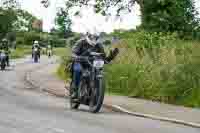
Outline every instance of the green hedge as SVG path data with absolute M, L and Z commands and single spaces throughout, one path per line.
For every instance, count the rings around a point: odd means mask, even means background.
M 14 50 L 11 52 L 11 58 L 13 59 L 18 58 L 22 58 L 27 55 L 30 55 L 31 53 L 31 47 L 27 46 L 21 46 L 19 47 L 18 47 Z
M 42 46 L 44 46 L 50 42 L 50 39 L 54 47 L 66 47 L 67 44 L 65 39 L 59 38 L 60 37 L 50 35 L 46 33 L 32 32 L 19 32 L 18 34 L 17 32 L 16 38 L 16 42 L 17 46 L 27 45 L 31 46 L 35 40 L 41 41 L 40 42 Z

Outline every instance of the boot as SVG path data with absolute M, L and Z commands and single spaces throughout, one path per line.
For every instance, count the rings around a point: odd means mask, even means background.
M 77 89 L 74 88 L 72 95 L 72 99 L 78 99 L 78 89 L 76 88 Z

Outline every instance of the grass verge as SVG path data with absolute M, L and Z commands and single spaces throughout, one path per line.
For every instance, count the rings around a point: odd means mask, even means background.
M 25 46 L 21 47 L 23 46 L 16 48 L 16 50 L 12 50 L 11 53 L 10 57 L 12 58 L 10 59 L 22 58 L 27 55 L 30 55 L 31 53 L 31 47 L 27 46 Z
M 119 44 L 114 46 L 119 48 L 120 52 L 119 56 L 115 59 L 113 63 L 105 67 L 105 74 L 107 90 L 110 94 L 122 95 L 131 97 L 151 100 L 160 102 L 186 106 L 191 107 L 200 107 L 200 59 L 199 61 L 200 54 L 199 52 L 200 48 L 199 46 L 200 42 L 192 41 L 186 41 L 177 39 L 173 36 L 168 36 L 160 34 L 147 34 L 142 32 L 130 35 L 130 37 L 125 37 Z M 66 58 L 64 58 L 58 70 L 58 74 L 63 80 L 69 78 L 68 74 L 63 71 L 67 63 Z

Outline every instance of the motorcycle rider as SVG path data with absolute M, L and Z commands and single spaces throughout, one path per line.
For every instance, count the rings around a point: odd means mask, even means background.
M 51 57 L 53 48 L 52 45 L 53 47 L 52 42 L 53 44 L 52 40 L 50 40 L 48 46 L 47 44 L 46 52 L 49 57 L 50 55 Z
M 87 68 L 88 65 L 81 62 L 74 61 L 73 59 L 77 59 L 78 58 L 84 54 L 84 58 L 85 56 L 87 59 L 88 54 L 85 55 L 85 54 L 89 49 L 95 52 L 103 53 L 103 55 L 102 55 L 106 62 L 109 62 L 115 58 L 119 52 L 120 51 L 116 48 L 112 51 L 110 52 L 109 56 L 106 57 L 106 56 L 102 43 L 98 42 L 99 38 L 100 37 L 96 34 L 94 35 L 87 33 L 85 38 L 80 39 L 73 47 L 72 50 L 72 65 L 71 69 L 72 75 L 71 75 L 72 80 L 75 80 L 72 82 L 75 82 L 75 86 L 73 86 L 74 92 L 73 90 L 72 98 L 77 98 L 78 96 L 78 88 L 80 83 L 81 77 L 81 71 L 86 68 Z
M 32 59 L 34 54 L 34 49 L 37 48 L 39 53 L 38 52 L 39 56 L 40 59 L 40 46 L 38 41 L 34 41 L 32 48 Z
M 9 56 L 10 52 L 9 47 L 8 40 L 4 38 L 2 41 L 0 48 L 0 50 L 4 50 L 6 55 L 6 62 L 7 66 L 10 66 L 9 60 Z

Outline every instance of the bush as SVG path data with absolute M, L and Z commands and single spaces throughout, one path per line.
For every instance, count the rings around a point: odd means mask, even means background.
M 108 65 L 106 69 L 106 79 L 109 92 L 123 95 L 127 95 L 131 97 L 135 97 L 148 99 L 157 101 L 162 102 L 182 105 L 194 107 L 200 107 L 200 92 L 199 90 L 200 86 L 200 82 L 199 78 L 200 74 L 200 62 L 197 58 L 200 56 L 199 52 L 199 43 L 194 41 L 185 41 L 177 39 L 175 34 L 151 33 L 147 33 L 141 32 L 139 33 L 134 33 L 131 38 L 127 38 L 121 41 L 121 43 L 116 47 L 120 47 L 120 54 L 115 61 L 113 65 Z
M 54 51 L 56 55 L 61 57 L 61 62 L 59 67 L 57 71 L 57 74 L 61 79 L 66 80 L 70 78 L 70 73 L 69 71 L 65 71 L 68 70 L 65 68 L 69 65 L 70 61 L 71 50 L 68 46 L 67 48 L 56 48 Z
M 18 58 L 22 58 L 27 55 L 30 55 L 31 53 L 31 47 L 25 46 L 21 46 L 17 47 L 14 51 L 11 52 L 11 58 L 14 59 Z
M 16 45 L 19 46 L 24 45 L 24 38 L 22 37 L 17 37 L 16 41 Z
M 36 32 L 28 32 L 24 34 L 24 44 L 27 45 L 32 45 L 35 40 L 40 40 L 40 34 Z
M 68 67 L 70 62 L 68 57 L 64 56 L 62 56 L 61 59 L 61 63 L 58 69 L 57 68 L 57 73 L 58 77 L 59 77 L 63 80 L 68 80 L 70 77 L 70 73 L 69 69 L 66 68 Z

